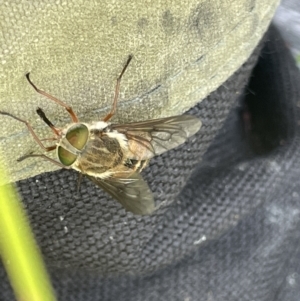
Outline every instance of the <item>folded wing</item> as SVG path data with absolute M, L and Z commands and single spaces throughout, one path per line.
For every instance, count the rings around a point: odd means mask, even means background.
M 128 140 L 129 149 L 131 153 L 132 159 L 142 160 L 151 158 L 156 155 L 159 155 L 182 144 L 191 136 L 198 132 L 201 126 L 201 122 L 197 117 L 189 115 L 182 115 L 180 116 L 176 116 L 127 124 L 113 124 L 112 129 L 124 134 Z
M 145 215 L 150 214 L 154 211 L 155 207 L 152 193 L 149 187 L 142 177 L 139 173 L 135 172 L 128 177 L 120 178 L 114 178 L 102 179 L 90 176 L 88 176 L 95 184 L 99 186 L 108 193 L 120 203 L 126 210 L 131 212 L 137 215 Z

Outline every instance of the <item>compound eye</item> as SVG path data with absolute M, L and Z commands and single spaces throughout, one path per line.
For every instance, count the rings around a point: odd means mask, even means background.
M 86 143 L 89 136 L 89 131 L 87 127 L 83 124 L 75 124 L 75 125 L 71 127 L 68 131 L 66 135 L 66 138 L 70 144 L 74 147 L 79 150 L 82 150 L 84 147 Z
M 57 151 L 58 157 L 60 161 L 63 165 L 68 166 L 72 165 L 76 160 L 77 159 L 77 155 L 71 153 L 67 150 L 60 146 L 59 146 Z

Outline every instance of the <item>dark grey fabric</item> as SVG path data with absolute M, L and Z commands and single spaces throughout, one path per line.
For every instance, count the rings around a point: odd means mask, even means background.
M 299 300 L 299 280 L 300 230 L 300 211 L 299 114 L 297 104 L 300 99 L 300 76 L 292 58 L 276 30 L 272 26 L 265 38 L 263 51 L 260 45 L 246 63 L 216 91 L 188 113 L 199 116 L 203 123 L 201 131 L 183 146 L 154 159 L 144 175 L 155 194 L 156 204 L 162 207 L 151 217 L 137 217 L 127 212 L 91 183 L 84 179 L 78 196 L 76 192 L 76 173 L 64 170 L 46 174 L 17 183 L 31 219 L 34 230 L 51 271 L 59 300 L 231 300 Z M 0 300 L 12 300 L 12 295 L 4 271 L 0 268 L 1 285 Z M 259 55 L 258 64 L 253 68 Z

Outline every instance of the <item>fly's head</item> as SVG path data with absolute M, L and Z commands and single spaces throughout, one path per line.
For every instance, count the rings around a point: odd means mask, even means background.
M 73 123 L 61 131 L 60 137 L 58 137 L 59 142 L 57 144 L 56 152 L 59 160 L 61 164 L 62 164 L 66 167 L 70 167 L 77 159 L 84 149 L 88 141 L 90 133 L 88 128 L 86 124 L 82 123 Z
M 72 164 L 75 162 L 87 143 L 89 135 L 89 130 L 87 125 L 83 123 L 79 122 L 77 116 L 73 113 L 76 117 L 73 123 L 70 124 L 61 129 L 62 128 L 55 127 L 53 123 L 49 120 L 42 109 L 38 108 L 36 112 L 41 118 L 51 129 L 54 132 L 55 136 L 54 140 L 56 141 L 56 145 L 53 146 L 47 151 L 56 150 L 56 154 L 59 161 L 58 163 L 63 167 L 68 168 L 72 168 Z

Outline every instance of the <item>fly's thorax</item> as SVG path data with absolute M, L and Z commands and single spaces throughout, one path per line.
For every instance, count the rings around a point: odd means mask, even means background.
M 57 146 L 57 155 L 59 160 L 63 165 L 67 166 L 71 166 L 76 161 L 78 157 L 83 151 L 88 141 L 89 137 L 89 132 L 88 125 L 83 123 L 73 123 L 68 126 L 62 131 L 62 135 L 60 140 Z
M 117 171 L 123 164 L 125 160 L 128 147 L 127 139 L 125 135 L 116 131 L 111 128 L 110 124 L 100 121 L 102 122 L 96 122 L 88 125 L 89 134 L 89 138 L 84 147 L 84 148 L 78 157 L 75 163 L 72 167 L 82 173 L 101 178 L 106 177 Z

